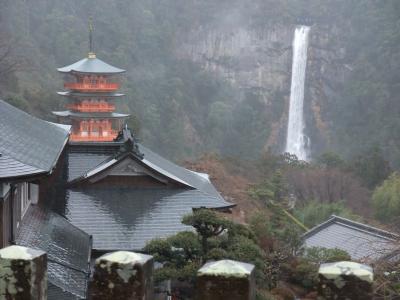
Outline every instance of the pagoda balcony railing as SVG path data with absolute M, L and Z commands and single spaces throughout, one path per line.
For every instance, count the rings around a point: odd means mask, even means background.
M 82 133 L 71 133 L 70 135 L 70 139 L 71 141 L 82 142 L 92 142 L 90 141 L 97 142 L 105 142 L 112 141 L 117 137 L 118 133 L 118 131 L 114 130 L 109 130 L 108 132 L 107 130 L 107 135 L 97 135 L 98 133 L 94 135 L 95 134 L 86 134 L 82 135 Z
M 72 90 L 85 91 L 114 91 L 119 89 L 120 85 L 117 83 L 98 83 L 94 84 L 86 83 L 64 83 L 64 88 Z
M 104 103 L 106 104 L 98 103 L 92 103 L 88 104 L 82 103 L 80 104 L 71 104 L 67 105 L 68 109 L 75 111 L 84 112 L 111 112 L 115 111 L 115 106 L 114 104 Z

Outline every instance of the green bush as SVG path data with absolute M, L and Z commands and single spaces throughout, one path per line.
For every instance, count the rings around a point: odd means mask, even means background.
M 400 175 L 397 173 L 393 173 L 390 177 L 383 182 L 380 186 L 376 188 L 372 196 L 372 204 L 375 214 L 376 218 L 383 222 L 388 223 L 395 221 L 400 215 Z
M 193 226 L 196 230 L 197 234 L 194 232 L 181 232 L 166 239 L 156 239 L 149 242 L 143 249 L 146 253 L 152 254 L 157 262 L 161 263 L 163 267 L 155 271 L 156 282 L 167 279 L 185 279 L 191 282 L 194 278 L 197 270 L 208 260 L 232 259 L 254 264 L 256 267 L 256 279 L 261 286 L 264 281 L 264 253 L 261 248 L 257 245 L 255 236 L 251 229 L 243 225 L 234 223 L 216 214 L 213 210 L 199 209 L 183 218 L 182 223 Z
M 302 256 L 297 258 L 297 261 L 293 267 L 291 277 L 291 281 L 300 285 L 307 289 L 311 289 L 315 287 L 318 281 L 318 270 L 321 263 L 336 262 L 336 261 L 351 260 L 351 259 L 347 252 L 339 249 L 330 249 L 318 247 L 312 247 L 307 249 Z
M 341 261 L 347 261 L 351 260 L 351 258 L 349 254 L 345 251 L 340 249 L 335 248 L 333 249 L 329 249 L 321 247 L 312 247 L 306 249 L 303 255 L 303 257 L 311 263 L 316 264 L 327 263 Z
M 342 201 L 331 203 L 323 203 L 315 201 L 311 201 L 306 203 L 303 207 L 297 208 L 294 212 L 295 217 L 302 221 L 304 225 L 310 228 L 323 222 L 327 220 L 331 215 L 335 215 L 354 220 L 360 220 L 360 217 L 356 215 L 349 209 L 345 205 Z

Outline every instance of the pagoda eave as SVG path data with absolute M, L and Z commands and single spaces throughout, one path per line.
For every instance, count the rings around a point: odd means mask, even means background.
M 65 72 L 59 71 L 61 73 L 69 74 L 67 73 L 74 74 L 80 74 L 85 75 L 92 74 L 101 75 L 105 75 L 110 76 L 118 74 L 125 73 L 126 71 L 124 70 L 116 72 L 100 72 L 86 71 L 82 71 L 72 70 L 68 72 Z
M 53 111 L 52 113 L 57 116 L 60 117 L 76 119 L 119 119 L 128 118 L 131 114 L 111 113 L 85 113 L 81 112 L 63 111 Z
M 58 95 L 66 97 L 74 97 L 78 98 L 87 97 L 94 97 L 111 98 L 115 98 L 125 96 L 125 94 L 121 93 L 106 93 L 102 92 L 94 93 L 80 93 L 69 91 L 61 91 L 57 92 Z

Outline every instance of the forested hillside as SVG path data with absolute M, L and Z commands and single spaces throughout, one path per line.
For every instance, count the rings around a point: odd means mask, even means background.
M 93 15 L 95 48 L 98 57 L 127 71 L 123 84 L 126 97 L 121 102 L 121 110 L 133 114 L 130 125 L 136 129 L 144 143 L 173 159 L 193 157 L 205 152 L 214 152 L 235 156 L 257 157 L 268 147 L 279 152 L 284 140 L 288 97 L 290 90 L 290 46 L 293 30 L 296 24 L 307 22 L 312 26 L 306 97 L 308 108 L 307 130 L 312 139 L 314 157 L 330 149 L 348 158 L 378 145 L 394 167 L 400 160 L 400 104 L 399 93 L 400 2 L 395 0 L 381 1 L 370 1 L 242 0 L 161 0 L 72 1 L 48 0 L 21 1 L 0 0 L 0 96 L 12 104 L 52 121 L 51 110 L 62 108 L 63 100 L 54 93 L 62 87 L 62 76 L 56 73 L 56 68 L 76 61 L 86 56 L 88 48 L 88 17 Z M 238 32 L 246 32 L 238 36 L 248 38 L 248 44 L 232 44 L 232 49 L 220 55 L 203 55 L 196 43 L 204 44 L 215 32 L 233 36 Z M 263 71 L 259 80 L 254 69 Z M 247 45 L 255 51 L 247 55 Z

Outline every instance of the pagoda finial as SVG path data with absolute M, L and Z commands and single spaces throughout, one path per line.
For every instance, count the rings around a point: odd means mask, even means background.
M 88 58 L 96 58 L 96 55 L 93 50 L 93 36 L 92 38 L 93 32 L 93 19 L 91 15 L 89 18 L 89 49 Z

